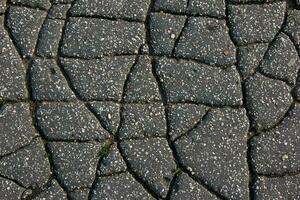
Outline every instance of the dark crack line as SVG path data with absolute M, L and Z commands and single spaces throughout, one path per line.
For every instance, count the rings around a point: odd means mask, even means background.
M 64 24 L 62 28 L 62 30 L 58 46 L 58 48 L 56 62 L 58 66 L 59 67 L 62 74 L 67 82 L 68 86 L 76 97 L 77 100 L 82 101 L 83 98 L 81 96 L 76 90 L 74 86 L 62 64 L 59 55 L 61 54 L 62 50 L 63 40 L 63 36 L 66 34 L 67 24 L 69 21 L 70 15 L 70 11 L 77 0 L 74 0 L 69 8 L 67 12 L 66 17 Z
M 142 135 L 141 137 L 137 136 L 132 137 L 128 138 L 121 138 L 117 140 L 121 142 L 130 141 L 141 141 L 151 139 L 166 139 L 166 136 L 156 135 L 152 136 Z
M 277 38 L 278 38 L 279 34 L 284 33 L 284 29 L 287 23 L 288 14 L 287 9 L 288 11 L 287 6 L 285 10 L 285 15 L 281 26 L 277 33 L 276 34 L 273 39 L 269 44 L 265 53 L 262 59 L 258 65 L 254 74 L 259 73 L 266 77 L 274 80 L 281 81 L 281 80 L 273 78 L 269 76 L 266 76 L 262 73 L 261 73 L 259 69 L 262 64 L 263 60 L 265 60 L 270 49 L 273 45 Z M 253 137 L 258 136 L 262 133 L 269 131 L 273 129 L 282 123 L 286 116 L 288 116 L 293 107 L 295 102 L 293 102 L 290 106 L 287 111 L 284 115 L 276 124 L 269 128 L 258 131 L 253 127 L 252 126 L 253 122 L 252 124 L 253 119 L 252 118 L 249 114 L 248 110 L 247 105 L 245 105 L 245 109 L 246 109 L 249 120 L 251 122 L 250 127 L 251 129 L 249 130 L 255 133 L 250 137 L 250 139 Z M 245 97 L 244 102 L 245 104 L 246 96 L 245 92 L 246 90 L 245 85 L 243 82 L 243 96 Z M 291 88 L 291 93 L 293 89 L 294 88 Z M 298 51 L 297 50 L 299 56 L 300 55 Z M 285 81 L 282 82 L 286 83 L 289 86 Z M 292 40 L 291 40 L 292 42 L 294 41 Z M 287 35 L 290 37 L 288 34 Z
M 45 152 L 46 152 L 53 178 L 57 181 L 59 185 L 67 195 L 68 198 L 68 191 L 66 187 L 64 185 L 62 181 L 57 173 L 55 165 L 53 158 L 53 156 L 48 145 L 47 139 L 45 136 L 44 132 L 40 126 L 37 119 L 36 112 L 37 108 L 37 104 L 36 103 L 32 103 L 31 106 L 32 119 L 36 130 L 40 135 L 42 139 L 45 150 Z
M 175 185 L 178 178 L 178 175 L 176 174 L 174 174 L 172 179 L 170 183 L 167 195 L 165 199 L 168 200 L 170 200 L 171 199 L 172 191 Z
M 281 31 L 277 33 L 277 34 L 271 43 L 272 43 L 272 44 L 268 46 L 268 48 L 265 53 L 265 55 L 264 55 L 262 60 L 259 63 L 258 67 L 255 69 L 261 74 L 266 77 L 270 79 L 277 80 L 278 82 L 278 80 L 283 82 L 290 87 L 293 87 L 294 85 L 294 84 L 289 82 L 287 79 L 283 78 L 277 77 L 271 74 L 265 73 L 262 68 L 263 61 L 267 58 L 266 57 L 268 54 L 271 48 L 274 44 L 275 41 L 279 38 L 279 34 L 284 33 L 282 29 Z M 298 52 L 296 48 L 294 49 Z M 285 19 L 286 21 L 286 18 Z
M 150 13 L 160 13 L 162 12 L 168 14 L 181 16 L 194 17 L 211 18 L 218 19 L 222 19 L 226 18 L 224 16 L 200 14 L 189 13 L 188 10 L 189 4 L 190 4 L 188 0 L 187 3 L 187 10 L 184 12 L 173 12 L 162 10 L 163 11 L 158 11 L 154 10 L 154 1 L 152 0 L 149 7 L 145 20 L 133 19 L 130 17 L 116 17 L 106 16 L 102 14 L 95 14 L 87 15 L 73 13 L 69 15 L 71 16 L 70 17 L 90 18 L 101 19 L 115 21 L 121 21 L 139 23 L 143 23 L 146 25 L 147 25 L 149 21 Z
M 134 69 L 138 63 L 139 61 L 140 56 L 136 56 L 135 59 L 135 60 L 128 73 L 125 79 L 125 81 L 123 85 L 122 94 L 120 105 L 120 115 L 121 119 L 118 127 L 117 134 L 119 131 L 120 126 L 121 128 L 121 124 L 123 113 L 122 115 L 124 108 L 124 104 L 126 103 L 125 98 L 129 82 L 131 78 L 131 75 Z M 118 133 L 117 136 L 118 138 Z
M 72 143 L 101 143 L 106 142 L 110 139 L 85 139 L 87 140 L 81 139 L 52 139 L 45 137 L 43 138 L 45 138 L 47 143 L 52 142 L 57 142 Z
M 252 143 L 252 138 L 249 138 L 247 141 L 247 159 L 249 174 L 249 181 L 248 185 L 249 193 L 249 200 L 255 200 L 255 190 L 254 185 L 257 179 L 258 175 L 256 173 L 254 164 L 252 160 L 252 146 L 251 141 Z
M 7 176 L 0 174 L 0 177 L 8 180 L 11 181 L 20 187 L 24 188 L 25 189 L 29 189 L 25 187 L 22 183 L 17 180 L 10 178 Z
M 156 69 L 157 65 L 157 61 L 156 59 L 152 59 L 151 61 L 152 67 L 152 73 L 155 78 L 157 84 L 159 88 L 159 92 L 163 102 L 165 119 L 166 121 L 166 139 L 168 143 L 168 145 L 172 153 L 173 159 L 177 167 L 178 169 L 179 167 L 178 162 L 177 155 L 173 149 L 170 132 L 170 121 L 168 113 L 168 105 L 165 91 L 162 84 L 160 79 L 157 73 Z M 169 190 L 167 194 L 167 197 L 170 196 L 171 191 L 173 187 L 172 181 L 173 181 L 174 177 L 173 178 L 169 186 Z
M 278 174 L 271 174 L 261 173 L 257 173 L 257 175 L 261 177 L 274 178 L 283 178 L 287 177 L 298 176 L 300 177 L 300 171 L 296 171 L 292 172 L 286 172 Z
M 163 101 L 165 112 L 166 123 L 167 131 L 167 141 L 170 149 L 171 149 L 173 156 L 173 158 L 177 166 L 177 168 L 182 169 L 185 167 L 181 165 L 179 157 L 173 142 L 172 143 L 170 132 L 170 120 L 168 116 L 168 106 L 167 97 L 165 91 L 167 90 L 164 90 L 163 85 L 156 71 L 156 65 L 157 63 L 155 59 L 153 60 L 152 61 L 152 72 L 156 80 L 159 87 L 159 91 Z M 218 197 L 220 197 L 220 195 L 210 188 L 208 185 L 204 184 L 204 181 L 200 182 L 197 182 L 204 187 L 211 193 Z M 168 189 L 172 189 L 171 187 Z
M 61 58 L 68 59 L 81 60 L 85 61 L 86 60 L 100 60 L 104 58 L 104 57 L 109 58 L 117 57 L 132 56 L 138 56 L 141 54 L 137 53 L 104 53 L 100 55 L 91 57 L 85 56 L 75 56 L 77 55 L 72 56 L 63 54 L 63 52 L 59 52 L 59 57 Z M 64 20 L 67 21 L 68 21 L 68 19 Z M 61 44 L 60 47 L 61 49 Z
M 176 16 L 180 16 L 193 17 L 198 17 L 211 19 L 224 20 L 225 18 L 225 17 L 220 15 L 220 16 L 209 15 L 203 14 L 197 14 L 185 12 L 181 13 L 177 13 L 163 10 L 164 11 L 154 11 L 151 13 L 159 13 L 163 12 L 164 14 L 168 14 Z
M 25 200 L 30 200 L 34 199 L 44 192 L 45 191 L 51 186 L 51 182 L 52 182 L 54 178 L 51 176 L 47 182 L 47 184 L 46 182 L 43 186 L 33 189 L 35 190 L 30 190 L 33 192 L 30 194 L 25 194 L 25 197 L 23 197 L 24 193 L 26 193 L 26 191 L 24 191 L 23 195 L 22 193 L 22 198 L 20 199 Z
M 132 71 L 139 61 L 139 56 L 136 56 L 136 57 L 135 61 L 131 67 L 123 85 L 123 89 L 122 96 L 121 104 L 119 112 L 120 112 L 120 122 L 117 129 L 115 136 L 115 141 L 117 142 L 117 146 L 118 150 L 124 161 L 126 165 L 127 169 L 127 170 L 136 181 L 140 183 L 147 192 L 153 197 L 157 199 L 159 198 L 159 196 L 137 175 L 134 171 L 126 157 L 121 147 L 120 132 L 121 126 L 123 122 L 124 124 L 124 115 L 123 117 L 124 105 L 125 104 L 124 100 L 126 93 L 126 89 L 128 85 L 131 75 Z
M 49 144 L 46 141 L 45 143 L 45 139 L 43 140 L 45 148 L 45 149 L 47 153 L 49 162 L 50 164 L 53 177 L 57 182 L 67 196 L 68 200 L 69 198 L 69 193 L 67 188 L 63 182 L 63 181 L 58 173 L 56 169 L 56 165 L 55 165 L 53 156 L 50 150 Z
M 39 42 L 39 37 L 40 39 L 42 32 L 40 31 L 44 28 L 46 20 L 47 20 L 48 13 L 49 13 L 52 7 L 52 4 L 51 7 L 45 12 L 47 12 L 45 16 L 44 20 L 41 27 L 40 28 L 37 39 L 36 38 L 35 44 L 34 53 L 33 51 L 32 57 L 31 57 L 27 60 L 28 66 L 27 64 L 26 77 L 26 85 L 29 95 L 28 93 L 29 97 L 30 100 L 34 100 L 33 95 L 33 88 L 30 86 L 32 85 L 31 82 L 32 82 L 31 77 L 31 68 L 35 59 L 37 54 L 37 50 Z
M 66 188 L 61 184 L 61 182 L 56 174 L 55 166 L 53 161 L 51 153 L 45 141 L 46 141 L 46 137 L 45 139 L 42 129 L 39 126 L 38 122 L 36 118 L 37 103 L 33 101 L 34 102 L 31 101 L 30 105 L 30 109 L 32 117 L 32 121 L 35 129 L 39 134 L 41 136 L 44 146 L 48 159 L 53 177 L 54 177 L 65 192 L 67 195 L 67 192 Z M 30 69 L 33 62 L 34 61 L 37 50 L 39 40 L 37 39 L 33 55 L 28 61 L 28 66 L 26 72 L 26 84 L 29 95 L 29 99 L 32 100 L 33 98 L 31 84 L 31 78 L 30 73 L 31 69 Z M 40 38 L 41 31 L 47 19 L 48 12 L 44 19 L 44 21 L 39 31 L 38 38 Z M 51 6 L 48 11 L 49 12 L 52 6 Z
M 59 43 L 58 47 L 59 45 L 58 53 L 56 61 L 57 65 L 66 81 L 68 86 L 71 90 L 75 96 L 77 101 L 82 102 L 86 108 L 97 120 L 100 124 L 103 129 L 107 131 L 103 125 L 102 121 L 99 119 L 97 115 L 91 107 L 89 103 L 85 101 L 84 102 L 84 97 L 81 96 L 77 91 L 68 74 L 64 68 L 59 57 L 60 51 L 61 53 L 61 49 L 63 42 L 63 37 L 65 34 L 67 26 L 68 21 L 70 17 L 70 11 L 75 3 L 76 3 L 76 0 L 74 0 L 71 5 L 67 12 L 67 16 L 62 29 L 61 37 Z
M 283 122 L 286 118 L 287 117 L 289 116 L 291 111 L 293 110 L 295 106 L 295 102 L 293 102 L 290 106 L 287 111 L 276 124 L 275 123 L 272 127 L 258 131 L 257 130 L 257 135 L 253 136 L 255 137 L 260 135 L 261 134 L 271 131 L 275 129 L 283 123 Z
M 240 109 L 244 107 L 240 105 L 230 105 L 214 104 L 210 104 L 206 102 L 194 101 L 178 101 L 176 102 L 168 101 L 167 104 L 170 105 L 187 104 L 201 105 L 204 106 L 214 108 L 225 108 L 236 109 Z
M 177 137 L 173 140 L 173 143 L 175 143 L 175 142 L 183 137 L 187 137 L 189 134 L 202 125 L 203 121 L 204 123 L 207 117 L 214 108 L 209 108 L 203 116 L 199 119 L 197 123 L 187 131 L 183 134 Z
M 248 78 L 255 75 L 255 74 L 259 72 L 259 73 L 268 78 L 275 80 L 279 80 L 284 82 L 289 86 L 291 86 L 291 84 L 286 81 L 286 80 L 274 77 L 275 76 L 268 75 L 261 70 L 261 66 L 263 62 L 267 57 L 268 53 L 270 49 L 274 44 L 274 43 L 278 37 L 283 31 L 284 34 L 284 29 L 287 19 L 288 14 L 287 12 L 287 8 L 285 8 L 285 14 L 282 25 L 281 26 L 277 33 L 275 35 L 271 42 L 267 43 L 268 45 L 268 46 L 262 58 L 259 63 L 254 69 L 254 73 L 247 77 Z M 238 45 L 234 38 L 232 31 L 230 29 L 230 23 L 228 17 L 229 15 L 228 6 L 233 3 L 231 3 L 230 0 L 226 0 L 226 11 L 225 9 L 226 17 L 226 24 L 229 30 L 229 35 L 232 41 L 237 49 L 236 54 L 236 58 L 237 62 L 239 60 L 238 51 L 239 47 L 248 46 L 253 44 L 239 45 Z M 238 67 L 237 69 L 240 74 L 241 81 L 242 79 L 243 81 L 243 77 Z M 267 3 L 257 3 L 263 5 Z M 273 3 L 275 2 L 270 2 Z M 244 2 L 243 5 L 245 4 Z
M 97 164 L 95 172 L 95 177 L 92 184 L 91 188 L 89 190 L 88 199 L 91 200 L 92 198 L 93 193 L 96 187 L 98 179 L 98 171 L 100 168 L 102 161 L 106 155 L 104 153 L 103 155 L 99 155 L 100 157 Z M 108 151 L 110 150 L 113 143 L 112 141 L 106 144 L 104 144 L 104 146 L 103 145 L 101 151 L 104 147 L 106 145 L 108 145 Z
M 35 57 L 37 57 L 36 52 L 38 41 L 37 40 L 33 58 L 29 59 L 30 60 L 23 59 L 23 63 L 26 69 L 27 67 L 26 74 L 26 84 L 29 95 L 29 100 L 11 101 L 1 101 L 1 103 L 11 103 L 26 102 L 30 103 L 34 126 L 42 138 L 50 164 L 53 178 L 57 180 L 59 184 L 68 195 L 66 188 L 62 186 L 54 166 L 55 165 L 47 143 L 53 141 L 45 139 L 43 132 L 38 123 L 36 117 L 36 112 L 37 104 L 45 101 L 32 101 L 32 94 L 30 69 L 29 69 Z M 151 56 L 153 62 L 152 67 L 153 73 L 157 81 L 165 109 L 165 115 L 167 123 L 167 138 L 169 146 L 173 153 L 174 160 L 179 168 L 184 170 L 192 178 L 214 195 L 221 199 L 227 199 L 218 193 L 203 181 L 192 175 L 185 167 L 181 166 L 180 161 L 177 156 L 176 149 L 170 139 L 170 125 L 168 117 L 168 105 L 173 103 L 171 102 L 167 102 L 167 96 L 158 76 L 155 72 L 155 58 Z M 115 140 L 117 143 L 118 148 L 125 162 L 130 174 L 155 198 L 159 198 L 157 194 L 139 177 L 134 172 L 130 166 L 130 164 L 122 152 L 120 145 L 121 140 L 118 138 L 120 127 L 123 122 L 122 117 L 123 107 L 125 103 L 124 98 L 129 78 L 132 70 L 138 61 L 140 55 L 134 54 L 129 55 L 136 56 L 136 60 L 127 76 L 126 80 L 123 87 L 122 101 L 115 101 L 121 104 L 120 115 L 120 122 Z M 254 183 L 257 176 L 276 177 L 281 177 L 299 175 L 299 172 L 291 173 L 287 173 L 283 175 L 275 175 L 255 174 L 253 164 L 251 160 L 251 138 L 249 138 L 247 142 L 248 149 L 247 150 L 247 158 L 250 174 L 249 188 L 250 192 L 250 200 L 254 199 Z M 58 56 L 62 53 L 59 52 L 56 60 L 61 71 L 68 83 L 69 87 L 77 98 L 75 101 L 48 101 L 51 102 L 84 102 L 85 106 L 93 113 L 104 128 L 104 126 L 92 110 L 87 102 L 82 100 L 83 98 L 79 95 L 74 87 L 72 82 L 61 64 Z M 99 16 L 93 16 L 92 18 L 115 20 L 123 20 L 133 22 L 145 23 L 146 29 L 146 41 L 151 49 L 150 40 L 150 27 L 149 18 L 153 8 L 154 1 L 151 1 L 151 5 L 146 17 L 146 21 L 137 21 L 128 19 L 110 18 Z M 4 27 L 21 59 L 22 57 L 19 49 L 13 38 L 10 30 L 7 25 L 7 18 L 10 5 L 11 6 L 18 6 L 39 9 L 49 12 L 50 9 L 43 9 L 36 7 L 27 6 L 16 4 L 12 4 L 9 0 L 8 3 L 4 18 Z M 169 58 L 178 60 L 179 58 L 174 56 L 176 48 L 184 30 L 186 28 L 187 22 L 189 17 L 203 17 L 216 18 L 218 17 L 193 15 L 191 14 L 186 14 L 187 17 L 184 25 L 180 33 L 175 42 L 172 52 L 172 57 Z M 286 16 L 282 26 L 268 47 L 258 67 L 259 68 L 266 55 L 276 38 L 282 31 L 286 21 L 287 12 L 285 12 Z M 60 50 L 68 19 L 68 18 L 73 17 L 70 13 L 71 6 L 68 12 L 63 30 L 61 39 L 59 43 L 59 48 Z M 249 122 L 251 122 L 251 118 L 249 116 L 247 107 L 245 104 L 245 89 L 243 85 L 242 91 L 243 93 L 243 105 L 242 107 L 246 109 Z M 292 104 L 281 120 L 273 127 L 268 130 L 263 131 L 268 131 L 280 125 L 288 114 L 294 104 Z M 177 178 L 175 174 L 169 188 L 167 199 L 170 198 L 172 188 Z M 96 173 L 95 179 L 91 188 L 90 187 L 89 200 L 93 188 L 97 178 L 97 171 Z M 229 0 L 226 3 L 226 8 L 228 4 L 240 5 L 242 3 L 234 3 Z M 17 181 L 8 178 L 4 176 L 0 175 L 2 177 L 12 181 L 22 187 Z M 259 3 L 250 1 L 252 2 L 242 4 L 266 4 L 264 3 Z M 84 141 L 71 140 L 69 142 L 86 142 Z M 102 157 L 100 157 L 97 167 L 101 164 Z M 69 57 L 64 58 L 79 59 L 83 58 Z M 191 103 L 205 105 L 198 102 L 188 102 Z M 201 123 L 202 119 L 194 126 L 196 127 Z M 132 103 L 150 103 L 148 102 L 129 102 Z M 15 151 L 17 151 L 29 145 L 32 141 L 30 143 Z M 221 19 L 227 19 L 229 13 L 226 13 L 226 17 Z M 195 61 L 191 59 L 182 59 L 188 61 Z M 206 105 L 210 107 L 216 107 L 216 105 Z M 178 15 L 182 15 L 169 12 L 169 14 Z M 107 55 L 110 56 L 124 56 L 122 55 Z M 91 17 L 89 16 L 75 16 L 78 17 Z M 186 102 L 174 102 L 177 103 L 188 103 Z M 233 107 L 234 108 L 241 108 L 241 106 Z M 277 0 L 274 2 L 282 2 Z M 100 100 L 104 102 L 108 100 Z M 208 110 L 204 117 L 208 114 Z M 280 80 L 280 79 L 273 78 L 273 79 Z M 77 1 L 75 0 L 72 5 Z M 295 42 L 292 40 L 295 46 Z M 187 4 L 189 5 L 189 0 Z M 176 140 L 180 138 L 179 136 Z
M 182 38 L 184 32 L 189 22 L 189 17 L 186 17 L 185 21 L 180 33 L 179 34 L 174 43 L 174 44 L 171 55 L 173 56 L 171 57 L 176 57 L 175 54 L 176 56 L 176 51 L 181 38 Z
M 149 53 L 150 55 L 154 53 L 154 51 L 151 44 L 151 14 L 154 10 L 154 4 L 155 4 L 154 0 L 150 0 L 150 4 L 148 10 L 147 9 L 147 14 L 146 19 L 144 24 L 146 32 L 146 42 L 148 46 L 149 50 Z
M 224 200 L 230 200 L 226 198 L 224 196 L 220 194 L 213 188 L 209 185 L 203 180 L 193 175 L 192 174 L 187 168 L 186 166 L 181 163 L 179 157 L 178 158 L 178 153 L 174 144 L 175 143 L 170 143 L 170 149 L 172 150 L 174 157 L 175 158 L 178 169 L 182 170 L 185 173 L 196 182 L 204 188 L 211 194 L 213 195 L 219 199 Z
M 297 73 L 296 83 L 294 87 L 292 88 L 291 93 L 295 101 L 297 101 L 297 100 L 294 93 L 295 93 L 295 88 L 296 90 L 298 86 L 299 88 L 300 82 L 300 66 Z M 289 38 L 292 42 L 295 48 L 298 55 L 298 59 L 300 60 L 300 51 L 299 47 L 297 43 L 291 35 L 284 30 L 283 31 Z M 288 16 L 287 17 L 288 19 Z
M 118 104 L 122 104 L 123 103 L 127 105 L 148 105 L 152 103 L 162 103 L 162 101 L 160 100 L 146 101 L 128 101 L 124 102 L 116 100 L 107 99 L 90 99 L 82 101 L 78 99 L 70 100 L 31 100 L 25 99 L 23 100 L 3 100 L 2 99 L 1 104 L 7 104 L 26 103 L 80 103 L 87 103 L 87 104 L 95 102 L 110 102 Z M 205 103 L 207 102 L 189 101 L 178 101 L 176 102 L 172 101 L 168 101 L 167 104 L 170 105 L 187 104 L 202 105 L 207 107 L 220 108 L 240 109 L 245 107 L 238 105 L 227 105 L 209 104 Z
M 4 154 L 3 153 L 0 157 L 0 161 L 4 158 L 8 156 L 12 155 L 25 148 L 29 146 L 33 143 L 35 139 L 40 137 L 41 136 L 36 136 L 32 138 L 29 142 L 17 149 L 11 152 Z
M 98 117 L 96 110 L 94 110 L 89 102 L 87 103 L 85 103 L 85 105 L 89 112 L 91 112 L 96 118 L 100 124 L 103 129 L 109 133 L 109 135 L 113 137 L 114 133 L 113 133 L 107 129 L 105 125 L 102 120 Z
M 123 85 L 122 94 L 120 105 L 121 105 L 120 109 L 121 113 L 120 111 L 120 117 L 123 112 L 124 108 L 124 104 L 127 104 L 128 103 L 126 99 L 125 98 L 127 94 L 127 90 L 129 83 L 131 79 L 132 73 L 135 68 L 139 63 L 140 57 L 143 55 L 137 55 L 135 58 L 135 60 L 128 73 L 126 77 L 125 81 Z M 148 104 L 150 103 L 146 101 L 146 102 L 143 103 Z M 158 100 L 157 102 L 159 102 Z M 138 102 L 137 104 L 139 104 Z
M 37 6 L 33 6 L 24 4 L 17 2 L 12 2 L 11 0 L 7 0 L 7 4 L 10 6 L 21 7 L 27 8 L 34 9 L 42 11 L 46 11 L 47 13 L 48 9 L 41 7 Z M 50 11 L 50 8 L 49 9 Z
M 226 17 L 221 15 L 216 15 L 204 14 L 192 13 L 189 9 L 191 6 L 191 0 L 187 0 L 184 11 L 174 11 L 166 10 L 162 8 L 151 11 L 154 13 L 160 13 L 162 12 L 166 14 L 181 16 L 193 17 L 197 17 L 219 19 L 223 19 Z
M 283 78 L 276 77 L 270 74 L 268 74 L 264 72 L 263 72 L 261 68 L 257 69 L 260 71 L 255 73 L 258 73 L 270 79 L 277 81 L 281 81 L 285 83 L 285 84 L 291 88 L 293 88 L 294 84 L 290 83 L 289 83 L 287 79 Z
M 178 61 L 193 62 L 201 65 L 205 65 L 213 67 L 217 67 L 223 70 L 225 70 L 233 65 L 234 64 L 228 64 L 224 65 L 216 64 L 218 63 L 213 64 L 204 60 L 189 58 L 183 56 L 177 55 L 171 55 L 158 54 L 154 54 L 151 49 L 151 45 L 149 46 L 150 50 L 149 57 L 158 58 L 165 58 L 174 60 Z M 142 53 L 133 54 L 129 53 L 131 54 L 103 54 L 98 56 L 90 57 L 70 56 L 64 55 L 63 53 L 59 53 L 61 54 L 58 59 L 70 59 L 87 61 L 90 60 L 100 60 L 104 58 L 104 57 L 109 58 L 127 56 L 140 56 L 141 54 Z M 176 43 L 177 40 L 179 44 L 179 37 L 180 37 L 179 35 L 175 41 L 175 43 Z M 172 52 L 173 50 L 175 51 L 177 45 L 175 44 L 174 46 Z
M 266 59 L 271 48 L 274 44 L 278 37 L 281 33 L 284 33 L 284 28 L 286 24 L 288 15 L 287 11 L 287 7 L 286 7 L 284 12 L 285 12 L 284 18 L 281 26 L 277 33 L 275 35 L 271 42 L 269 43 L 266 51 L 263 56 L 262 60 L 260 61 L 258 65 L 255 69 L 255 73 L 252 75 L 255 75 L 257 71 L 261 74 L 266 77 L 269 78 L 276 80 L 280 80 L 276 78 L 277 79 L 272 78 L 269 76 L 265 76 L 266 75 L 262 72 L 261 67 L 265 59 Z M 285 80 L 284 82 L 287 84 Z
M 252 0 L 245 2 L 238 2 L 230 0 L 225 0 L 229 3 L 226 4 L 235 5 L 261 5 L 272 4 L 280 2 L 284 2 L 286 0 L 278 0 L 266 1 L 262 1 Z
M 252 160 L 252 155 L 251 142 L 253 138 L 259 135 L 260 135 L 261 131 L 259 133 L 250 126 L 249 133 L 254 132 L 254 134 L 253 135 L 249 135 L 247 143 L 247 156 L 248 168 L 250 176 L 249 183 L 249 196 L 250 200 L 254 200 L 255 198 L 255 183 L 258 177 L 258 174 L 256 173 L 254 164 Z M 287 80 L 282 79 L 271 76 L 268 75 L 262 72 L 261 67 L 262 63 L 266 58 L 270 49 L 271 48 L 278 37 L 283 31 L 284 34 L 284 28 L 287 22 L 287 18 L 288 14 L 287 12 L 288 8 L 286 7 L 284 19 L 282 24 L 279 30 L 276 34 L 273 39 L 268 45 L 268 47 L 263 57 L 256 68 L 254 73 L 252 76 L 258 71 L 258 72 L 268 78 L 275 80 L 283 81 L 285 83 L 289 86 L 292 87 L 293 85 L 287 82 Z M 242 81 L 243 101 L 243 106 L 245 107 L 247 116 L 248 116 L 249 122 L 253 121 L 250 115 L 249 114 L 248 109 L 246 104 L 246 96 L 245 91 L 246 93 L 245 83 L 246 82 Z M 268 131 L 276 127 L 281 124 L 285 117 L 289 115 L 291 109 L 295 106 L 293 102 L 285 114 L 278 123 L 277 123 L 273 126 L 267 130 L 263 130 L 263 132 Z M 228 16 L 228 11 L 226 11 L 226 16 Z M 228 3 L 227 2 L 226 5 L 226 9 L 228 5 Z M 229 22 L 228 24 L 228 28 L 230 28 Z M 239 59 L 237 53 L 237 60 Z M 240 77 L 242 78 L 242 76 L 240 73 Z M 298 54 L 300 53 L 297 50 Z
M 11 43 L 12 41 L 13 47 L 16 51 L 17 52 L 20 59 L 21 61 L 22 59 L 22 54 L 20 49 L 19 49 L 17 44 L 8 25 L 8 14 L 10 10 L 10 5 L 8 5 L 4 14 L 4 17 L 3 26 L 10 39 Z M 26 67 L 24 65 L 24 67 L 26 71 Z
M 300 67 L 297 74 L 298 74 L 296 81 L 297 81 L 295 85 L 291 91 L 291 94 L 295 102 L 299 102 L 300 101 L 298 98 L 297 100 L 296 94 L 297 96 L 296 92 L 298 91 L 296 91 L 298 87 L 300 88 Z M 300 89 L 298 90 L 300 91 Z
M 60 59 L 58 58 L 56 61 L 57 65 L 59 68 L 62 74 L 66 81 L 68 86 L 72 92 L 75 96 L 78 102 L 79 100 L 81 103 L 82 99 L 82 96 L 78 93 L 73 85 L 73 84 L 69 77 L 67 73 L 64 69 L 64 67 L 63 67 Z M 64 33 L 64 29 L 66 28 L 63 28 L 63 32 L 61 33 Z
M 249 200 L 255 200 L 255 190 L 254 185 L 257 179 L 257 175 L 255 170 L 254 168 L 254 164 L 252 160 L 252 148 L 251 144 L 252 138 L 250 134 L 250 133 L 254 133 L 252 134 L 255 135 L 258 133 L 253 129 L 252 128 L 253 120 L 249 112 L 249 110 L 246 104 L 247 100 L 246 102 L 246 87 L 245 82 L 242 82 L 242 86 L 243 102 L 243 106 L 246 111 L 246 115 L 248 119 L 248 123 L 249 128 L 247 142 L 247 147 L 246 156 L 248 168 L 249 178 L 248 188 L 249 192 Z
M 141 178 L 136 174 L 131 166 L 129 161 L 127 160 L 125 155 L 122 149 L 120 141 L 117 142 L 117 147 L 126 165 L 128 171 L 135 180 L 140 183 L 147 192 L 153 197 L 157 199 L 161 198 L 155 193 L 155 191 L 150 188 L 148 184 L 143 181 L 142 178 Z
M 66 31 L 67 25 L 68 22 L 71 15 L 71 13 L 70 11 L 75 3 L 76 3 L 76 0 L 74 0 L 71 5 L 67 12 L 67 14 L 64 25 L 62 29 L 61 37 L 59 42 L 58 49 L 57 57 L 56 61 L 58 66 L 59 66 L 60 70 L 64 77 L 67 82 L 68 86 L 72 91 L 78 101 L 82 101 L 83 98 L 76 90 L 66 71 L 65 71 L 60 59 L 59 58 L 59 54 L 61 53 L 61 49 L 63 42 L 63 37 Z M 97 181 L 97 171 L 100 165 L 103 158 L 103 155 L 101 158 L 101 155 L 97 164 L 95 175 L 95 178 L 92 184 L 92 186 L 89 190 L 88 199 L 90 199 L 95 186 Z M 96 114 L 87 103 L 84 103 L 84 105 L 91 114 L 95 116 L 98 121 L 105 131 L 104 125 L 103 127 L 102 121 L 98 118 Z M 68 199 L 70 199 L 69 194 L 68 192 L 67 195 Z
M 69 194 L 66 186 L 65 186 L 57 173 L 57 172 L 53 158 L 53 156 L 47 143 L 47 139 L 44 134 L 43 131 L 38 122 L 36 114 L 37 110 L 37 103 L 35 102 L 34 101 L 31 105 L 32 120 L 33 120 L 35 128 L 42 138 L 43 144 L 44 142 L 44 147 L 47 155 L 53 177 L 64 191 L 67 195 L 67 198 L 70 199 L 69 196 Z M 31 84 L 30 68 L 28 68 L 27 71 L 27 86 L 29 93 L 29 97 L 31 101 L 33 98 Z M 37 38 L 36 44 L 33 55 L 30 62 L 29 63 L 32 63 L 35 58 L 35 57 L 37 54 L 37 49 L 39 41 Z M 42 25 L 40 30 L 39 31 L 38 38 L 40 38 L 41 30 L 42 30 L 48 15 L 52 7 L 52 5 L 51 3 L 51 7 L 48 9 L 47 14 Z M 29 64 L 30 67 L 31 64 Z
M 243 99 L 242 98 L 243 106 L 242 104 L 243 108 L 246 110 L 246 114 L 248 121 L 248 125 L 249 127 L 248 134 L 253 131 L 251 129 L 252 120 L 247 107 L 246 102 L 246 87 L 244 79 L 243 81 L 243 76 L 239 68 L 239 46 L 235 40 L 231 29 L 229 17 L 229 6 L 230 0 L 225 0 L 225 7 L 226 21 L 226 25 L 228 28 L 228 32 L 231 40 L 234 44 L 236 49 L 236 55 L 235 53 L 236 62 L 235 67 L 236 65 L 236 69 L 239 74 L 241 84 L 241 88 Z M 254 165 L 252 161 L 251 154 L 252 151 L 251 146 L 251 138 L 247 138 L 247 143 L 246 158 L 248 169 L 248 173 L 249 179 L 248 186 L 249 200 L 255 200 L 255 195 L 254 184 L 256 181 L 257 176 L 255 171 L 254 169 Z M 266 54 L 268 50 L 264 53 Z M 261 63 L 263 59 L 259 62 Z
M 87 15 L 75 14 L 71 14 L 70 17 L 75 18 L 85 18 L 105 20 L 116 21 L 121 21 L 133 23 L 144 23 L 144 21 L 142 20 L 133 20 L 132 18 L 120 17 L 109 17 L 102 15 L 96 15 L 98 14 L 92 15 Z
M 213 188 L 203 180 L 195 176 L 184 166 L 180 164 L 178 165 L 180 165 L 180 169 L 196 182 L 206 189 L 207 191 L 216 197 L 221 200 L 229 200 L 229 199 L 220 194 Z

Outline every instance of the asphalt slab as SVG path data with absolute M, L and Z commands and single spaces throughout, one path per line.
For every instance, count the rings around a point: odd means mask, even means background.
M 300 200 L 300 0 L 0 0 L 0 200 L 157 200 Z

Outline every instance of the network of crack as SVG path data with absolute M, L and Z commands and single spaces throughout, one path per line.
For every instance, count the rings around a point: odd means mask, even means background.
M 0 199 L 49 199 L 54 200 L 69 199 L 73 200 L 104 199 L 239 199 L 243 200 L 258 199 L 300 199 L 300 62 L 299 58 L 300 30 L 300 3 L 296 0 L 137 0 L 0 0 L 0 186 Z

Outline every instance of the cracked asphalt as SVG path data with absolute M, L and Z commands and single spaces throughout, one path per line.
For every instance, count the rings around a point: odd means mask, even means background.
M 295 0 L 0 0 L 0 200 L 138 200 L 143 199 L 192 200 L 300 200 L 300 192 L 300 0 Z

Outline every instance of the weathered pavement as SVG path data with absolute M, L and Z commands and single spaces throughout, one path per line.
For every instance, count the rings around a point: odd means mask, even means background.
M 163 199 L 182 200 L 186 199 L 225 200 L 283 200 L 300 199 L 300 63 L 299 59 L 300 29 L 300 1 L 260 0 L 90 0 L 0 0 L 0 200 L 30 199 L 41 200 Z

